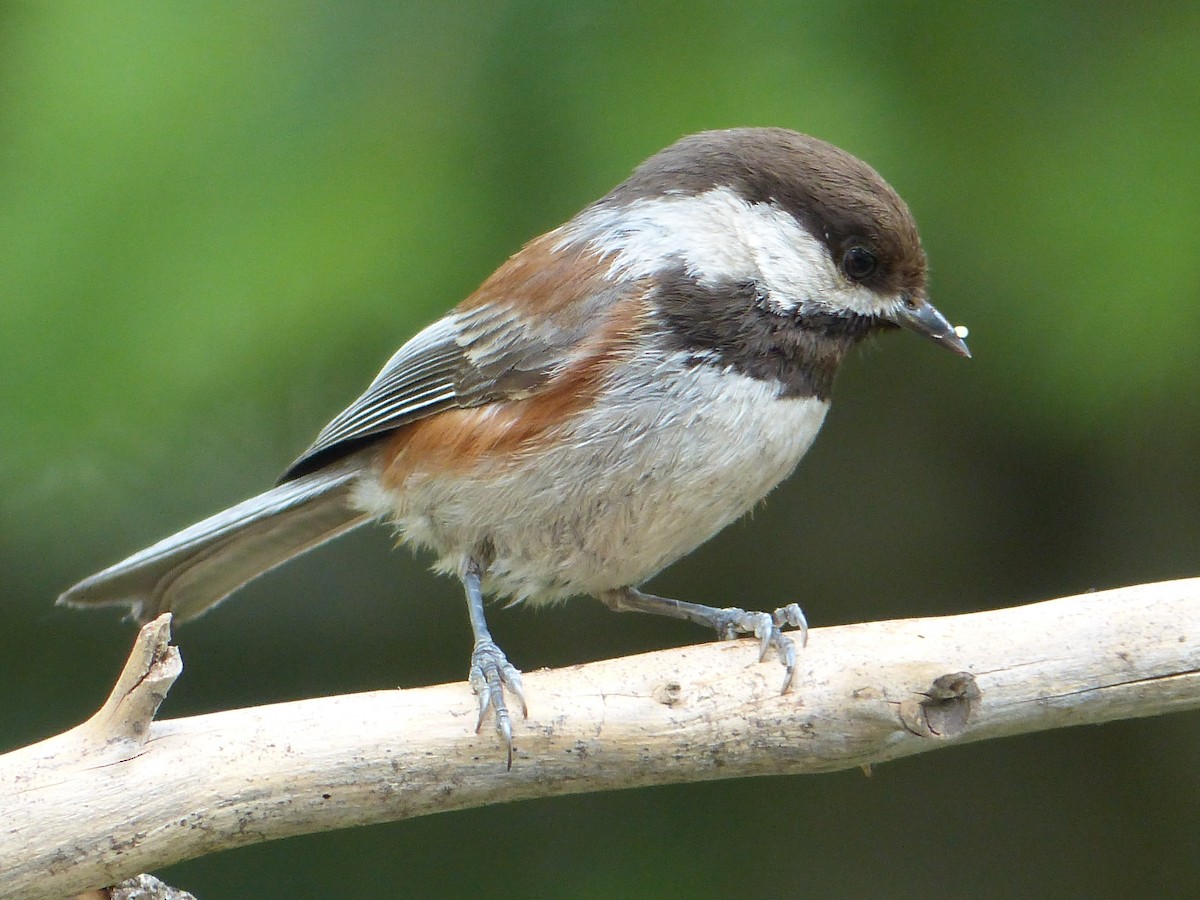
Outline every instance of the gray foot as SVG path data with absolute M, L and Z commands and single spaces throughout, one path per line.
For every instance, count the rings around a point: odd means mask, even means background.
M 505 655 L 492 640 L 478 640 L 473 650 L 468 680 L 479 699 L 479 716 L 475 732 L 480 732 L 489 709 L 494 712 L 496 729 L 507 747 L 507 768 L 511 771 L 513 758 L 513 731 L 510 714 L 505 699 L 505 689 L 519 701 L 523 718 L 527 718 L 527 708 L 520 671 L 510 664 Z
M 734 608 L 715 610 L 713 625 L 720 637 L 727 640 L 735 639 L 743 635 L 752 635 L 759 639 L 760 645 L 759 662 L 763 661 L 770 649 L 774 648 L 785 669 L 785 676 L 780 693 L 787 692 L 793 679 L 797 661 L 797 648 L 791 637 L 781 630 L 786 626 L 800 629 L 800 647 L 806 646 L 808 634 L 808 624 L 800 607 L 793 603 L 777 609 L 771 614 Z
M 771 614 L 735 608 L 719 608 L 647 594 L 635 588 L 626 587 L 601 593 L 598 598 L 616 612 L 635 611 L 687 620 L 714 628 L 722 639 L 733 639 L 743 635 L 753 635 L 760 640 L 760 662 L 764 659 L 769 649 L 774 648 L 787 671 L 780 693 L 786 692 L 791 685 L 797 661 L 797 651 L 793 639 L 781 631 L 786 626 L 800 629 L 800 646 L 807 644 L 808 624 L 799 606 L 794 603 L 777 609 Z

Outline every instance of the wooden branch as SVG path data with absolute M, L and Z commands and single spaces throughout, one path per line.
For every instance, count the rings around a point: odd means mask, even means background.
M 287 836 L 527 798 L 751 775 L 822 772 L 877 763 L 945 745 L 1078 724 L 1153 715 L 1200 706 L 1200 578 L 1088 594 L 1008 609 L 950 617 L 889 621 L 814 630 L 789 695 L 778 695 L 779 667 L 774 658 L 760 664 L 752 641 L 702 645 L 524 675 L 531 717 L 516 726 L 517 759 L 509 772 L 491 723 L 475 734 L 476 703 L 466 683 L 339 696 L 155 722 L 152 714 L 181 667 L 163 618 L 145 627 L 112 696 L 92 719 L 69 732 L 0 757 L 0 896 L 61 897 L 217 850 Z

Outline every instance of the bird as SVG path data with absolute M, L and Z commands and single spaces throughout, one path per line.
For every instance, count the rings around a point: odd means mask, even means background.
M 783 127 L 747 127 L 691 133 L 645 160 L 629 177 L 560 226 L 528 242 L 457 306 L 403 344 L 359 397 L 331 420 L 272 488 L 193 525 L 72 586 L 58 600 L 71 607 L 124 606 L 142 623 L 169 611 L 181 622 L 207 611 L 254 577 L 371 520 L 388 523 L 404 543 L 433 552 L 435 570 L 461 580 L 474 637 L 467 679 L 478 698 L 477 733 L 491 712 L 511 769 L 514 743 L 510 700 L 529 716 L 521 674 L 494 641 L 485 619 L 485 596 L 537 605 L 590 594 L 615 611 L 639 611 L 705 624 L 724 638 L 751 636 L 759 641 L 759 663 L 773 649 L 785 667 L 783 691 L 791 686 L 797 658 L 794 633 L 807 640 L 807 621 L 795 602 L 770 612 L 714 607 L 644 593 L 643 583 L 748 512 L 797 467 L 826 419 L 836 372 L 849 351 L 874 332 L 903 328 L 969 358 L 963 327 L 953 327 L 928 299 L 926 256 L 910 208 L 873 167 L 830 143 Z

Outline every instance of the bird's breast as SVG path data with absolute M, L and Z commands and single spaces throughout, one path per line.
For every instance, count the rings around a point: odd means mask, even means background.
M 815 397 L 783 396 L 779 385 L 675 354 L 626 364 L 587 404 L 523 443 L 496 442 L 497 452 L 476 454 L 469 466 L 410 466 L 401 484 L 383 477 L 365 477 L 356 498 L 365 510 L 392 518 L 404 538 L 435 550 L 442 570 L 459 571 L 467 555 L 487 555 L 487 586 L 495 593 L 520 599 L 546 600 L 642 583 L 742 515 L 791 472 L 812 443 L 828 411 L 828 401 Z M 505 409 L 481 407 L 456 424 L 460 429 L 504 417 Z

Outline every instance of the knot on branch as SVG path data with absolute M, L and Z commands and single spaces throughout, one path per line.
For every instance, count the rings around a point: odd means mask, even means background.
M 936 739 L 945 739 L 957 737 L 964 732 L 977 713 L 982 695 L 974 676 L 968 672 L 957 672 L 938 676 L 928 688 L 917 697 L 902 702 L 900 706 L 900 717 L 906 729 L 917 736 Z

